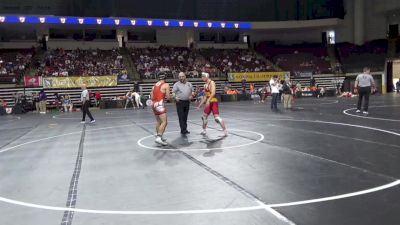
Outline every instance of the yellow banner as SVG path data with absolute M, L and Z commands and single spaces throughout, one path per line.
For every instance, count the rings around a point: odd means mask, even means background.
M 271 78 L 275 75 L 276 75 L 281 79 L 289 78 L 290 77 L 290 73 L 288 72 L 244 72 L 242 73 L 228 73 L 228 81 L 231 82 L 240 82 L 244 79 L 248 82 L 267 81 L 271 80 Z
M 85 84 L 89 87 L 106 87 L 117 86 L 117 77 L 118 76 L 115 75 L 111 76 L 99 76 L 77 77 L 43 77 L 43 81 L 42 81 L 44 89 L 45 88 L 75 88 L 79 87 L 83 84 Z

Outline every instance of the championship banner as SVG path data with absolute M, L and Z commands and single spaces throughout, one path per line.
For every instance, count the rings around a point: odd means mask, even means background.
M 280 79 L 284 80 L 282 79 L 290 78 L 290 72 L 244 72 L 242 73 L 228 73 L 228 81 L 231 82 L 240 82 L 244 79 L 248 82 L 267 81 L 271 80 L 271 78 L 275 75 L 277 75 Z
M 79 88 L 82 84 L 86 84 L 89 87 L 108 87 L 117 86 L 117 77 L 118 76 L 115 75 L 111 76 L 100 76 L 78 77 L 43 77 L 42 81 L 44 89 L 45 88 Z
M 24 76 L 24 83 L 25 87 L 40 87 L 41 85 L 41 77 L 39 76 Z

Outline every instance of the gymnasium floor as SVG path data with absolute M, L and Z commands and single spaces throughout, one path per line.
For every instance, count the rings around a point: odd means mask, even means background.
M 307 225 L 400 225 L 400 95 L 373 96 L 369 117 L 355 115 L 354 105 L 357 99 L 341 99 L 333 98 L 296 100 L 294 111 L 271 112 L 268 105 L 255 105 L 251 102 L 221 103 L 221 114 L 229 130 L 229 136 L 222 139 L 214 121 L 210 120 L 210 128 L 207 138 L 200 135 L 200 110 L 192 109 L 189 116 L 189 135 L 185 138 L 180 136 L 176 113 L 173 106 L 169 107 L 169 123 L 166 136 L 170 145 L 162 149 L 153 143 L 154 118 L 149 110 L 92 110 L 97 124 L 80 124 L 80 113 L 38 115 L 33 113 L 17 116 L 0 117 L 0 225 L 52 225 L 57 224 L 90 225 L 110 224 L 123 225 L 166 225 L 229 225 L 293 224 Z

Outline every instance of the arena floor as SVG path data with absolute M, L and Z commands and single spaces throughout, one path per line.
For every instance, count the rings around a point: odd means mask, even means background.
M 198 225 L 271 225 L 279 224 L 320 225 L 400 225 L 400 95 L 373 96 L 369 117 L 356 115 L 353 108 L 357 99 L 339 99 L 333 98 L 296 100 L 294 111 L 271 112 L 268 105 L 241 102 L 221 104 L 221 116 L 226 122 L 230 135 L 222 139 L 217 124 L 210 120 L 209 136 L 204 137 L 199 134 L 201 130 L 200 110 L 192 109 L 190 113 L 189 134 L 186 138 L 180 136 L 176 112 L 172 105 L 169 109 L 169 123 L 166 136 L 170 145 L 162 149 L 153 143 L 154 119 L 149 109 L 139 110 L 92 110 L 96 120 L 95 124 L 80 124 L 80 113 L 36 115 L 32 113 L 19 116 L 0 117 L 0 225 L 52 225 L 56 224 L 91 225 L 108 224 L 123 225 Z

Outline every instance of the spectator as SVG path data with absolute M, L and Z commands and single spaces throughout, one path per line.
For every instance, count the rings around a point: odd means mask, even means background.
M 246 77 L 243 77 L 242 82 L 241 80 L 242 93 L 245 94 L 246 93 L 246 89 L 247 83 Z
M 54 101 L 54 103 L 56 107 L 57 110 L 61 111 L 62 99 L 62 98 L 58 93 L 54 93 L 54 98 L 55 96 Z
M 62 49 L 54 49 L 46 52 L 44 60 L 38 69 L 38 75 L 47 76 L 68 76 L 72 75 L 85 76 L 99 76 L 117 74 L 124 70 L 123 61 L 118 51 L 114 50 L 110 51 L 100 50 L 81 50 L 79 49 L 71 51 L 66 51 Z
M 131 102 L 133 110 L 134 109 L 135 109 L 134 97 L 133 94 L 132 90 L 129 90 L 125 96 L 126 100 L 125 105 L 125 110 L 126 110 L 129 103 L 130 102 Z
M 39 113 L 40 111 L 40 101 L 39 96 L 37 92 L 33 92 L 32 97 L 32 101 L 35 108 L 36 113 Z
M 2 99 L 0 99 L 0 106 L 4 108 L 8 107 L 7 106 L 7 102 Z
M 225 81 L 223 85 L 224 94 L 225 93 L 226 93 L 231 87 L 230 83 L 227 81 Z
M 284 109 L 291 109 L 292 107 L 293 95 L 292 90 L 289 83 L 285 81 L 284 80 L 282 87 L 283 96 L 284 102 Z
M 192 77 L 198 77 L 199 75 L 198 71 L 203 69 L 205 71 L 211 74 L 216 74 L 216 69 L 210 66 L 210 65 L 198 51 L 186 48 L 173 48 L 162 46 L 157 49 L 152 48 L 140 49 L 131 49 L 132 54 L 132 58 L 139 73 L 143 78 L 148 79 L 155 79 L 157 74 L 161 72 L 166 73 L 169 78 L 177 79 L 179 71 L 182 71 Z
M 325 95 L 326 91 L 324 87 L 321 87 L 319 91 L 317 98 L 318 96 L 318 98 L 326 96 Z
M 202 50 L 201 53 L 206 56 L 206 58 L 212 63 L 210 64 L 216 65 L 218 69 L 224 73 L 237 72 L 251 72 L 266 71 L 270 71 L 271 65 L 267 65 L 264 61 L 259 59 L 259 58 L 255 53 L 248 50 L 242 49 L 233 49 L 227 50 L 210 49 L 206 50 Z
M 133 92 L 136 92 L 140 94 L 142 90 L 141 91 L 141 87 L 139 83 L 137 82 L 139 81 L 134 81 L 133 90 Z
M 101 93 L 99 92 L 101 91 L 96 91 L 95 94 L 95 103 L 96 107 L 98 107 L 100 100 L 101 102 L 102 97 Z
M 39 94 L 39 98 L 40 104 L 39 106 L 40 110 L 40 114 L 46 114 L 47 109 L 46 108 L 47 100 L 47 96 L 44 90 L 45 89 L 42 89 Z
M 250 93 L 251 95 L 255 94 L 255 84 L 254 83 L 250 83 L 249 87 L 250 91 Z
M 281 89 L 280 85 L 279 80 L 277 75 L 274 75 L 272 79 L 271 79 L 269 83 L 270 83 L 272 95 L 271 106 L 271 110 L 278 110 L 277 105 L 279 93 L 280 87 Z
M 31 62 L 32 57 L 34 52 L 31 50 L 23 49 L 18 51 L 12 50 L 4 50 L 0 51 L 0 80 L 11 83 L 15 83 L 20 81 L 23 77 L 25 71 L 28 67 Z
M 313 75 L 312 75 L 310 79 L 310 87 L 315 87 L 316 81 Z
M 73 108 L 73 104 L 71 100 L 69 95 L 64 95 L 63 102 L 64 112 L 72 112 Z
M 6 108 L 7 104 L 4 100 L 0 99 L 0 116 L 7 114 L 6 113 Z

